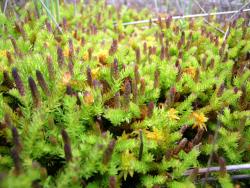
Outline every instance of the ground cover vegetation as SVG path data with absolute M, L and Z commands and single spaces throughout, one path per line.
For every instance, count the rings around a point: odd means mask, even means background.
M 173 20 L 171 16 L 167 15 L 147 24 L 123 26 L 123 22 L 150 18 L 150 13 L 144 10 L 139 12 L 121 6 L 118 10 L 102 1 L 97 2 L 75 9 L 74 5 L 61 5 L 59 14 L 42 13 L 38 13 L 31 2 L 26 5 L 18 19 L 0 14 L 0 181 L 0 187 L 111 187 L 182 187 L 217 186 L 228 187 L 249 185 L 249 180 L 233 181 L 230 176 L 238 173 L 249 174 L 249 170 L 231 173 L 227 171 L 226 165 L 249 163 L 250 157 L 250 30 L 248 26 L 249 18 L 246 13 L 239 12 L 236 18 L 224 25 L 225 29 L 230 28 L 226 34 L 221 33 L 200 19 L 185 19 Z M 219 171 L 200 175 L 199 168 L 219 165 Z M 217 181 L 201 181 L 205 176 L 214 177 Z M 211 16 L 208 21 L 217 27 L 216 18 Z

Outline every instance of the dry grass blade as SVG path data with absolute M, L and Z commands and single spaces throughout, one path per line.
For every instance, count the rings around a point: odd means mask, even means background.
M 213 16 L 224 15 L 233 14 L 239 11 L 237 10 L 232 11 L 218 12 L 213 13 L 209 13 L 195 14 L 180 16 L 174 16 L 171 18 L 175 20 L 182 19 L 194 18 L 203 17 Z M 146 24 L 150 22 L 148 18 L 147 20 L 140 20 L 131 22 L 127 22 L 122 24 L 123 26 L 130 25 L 142 24 Z M 242 12 L 249 12 L 250 10 L 250 9 L 246 9 L 242 10 Z M 150 19 L 153 21 L 151 22 L 156 22 L 158 19 L 159 18 Z M 161 17 L 162 21 L 166 19 Z
M 233 165 L 228 165 L 227 164 L 226 169 L 228 172 L 233 171 L 248 170 L 250 169 L 250 162 L 249 164 L 245 164 Z M 220 171 L 220 167 L 218 166 L 216 167 L 202 168 L 198 169 L 198 174 L 205 174 L 209 171 L 210 172 L 218 172 Z M 184 176 L 188 176 L 191 175 L 194 170 L 195 169 L 189 169 L 191 170 L 187 170 L 184 174 Z
M 250 3 L 250 1 L 244 5 L 231 16 L 228 21 L 230 22 L 234 21 L 235 16 L 241 12 L 241 11 L 245 11 L 243 9 L 249 5 Z M 227 38 L 230 32 L 230 24 L 227 29 L 225 35 L 224 33 L 223 42 L 224 42 Z
M 244 9 L 249 5 L 250 5 L 250 1 L 244 5 L 236 12 L 229 18 L 229 21 L 233 21 L 233 18 L 240 12 Z
M 63 33 L 62 29 L 59 25 L 54 17 L 51 12 L 48 8 L 44 3 L 42 0 L 39 0 L 42 5 L 43 6 L 50 17 L 55 24 L 58 29 L 61 33 Z
M 212 27 L 218 31 L 224 34 L 225 34 L 225 32 L 219 28 L 214 26 L 215 25 L 212 25 L 205 17 L 204 19 L 205 23 Z M 194 0 L 194 3 L 201 9 L 203 13 L 207 13 L 201 6 L 199 2 L 196 0 Z
M 226 40 L 228 35 L 229 35 L 230 27 L 229 25 L 225 33 L 223 38 L 223 42 Z

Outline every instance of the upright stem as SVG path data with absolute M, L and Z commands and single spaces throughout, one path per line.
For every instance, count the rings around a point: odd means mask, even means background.
M 60 18 L 59 5 L 59 0 L 56 0 L 55 3 L 55 4 L 56 18 L 59 23 Z
M 249 170 L 250 168 L 250 164 L 248 163 L 246 164 L 242 164 L 232 165 L 228 165 L 227 164 L 226 169 L 228 172 L 232 172 L 244 170 Z M 220 171 L 220 167 L 219 166 L 209 167 L 209 172 L 218 172 Z M 201 175 L 204 174 L 206 174 L 208 170 L 208 168 L 200 168 L 197 173 Z M 182 175 L 187 176 L 188 176 L 192 174 L 194 170 L 195 169 L 192 169 L 188 170 Z
M 235 10 L 233 11 L 218 12 L 212 13 L 207 13 L 195 14 L 187 15 L 181 16 L 183 15 L 177 16 L 173 16 L 172 18 L 173 20 L 184 19 L 194 18 L 203 17 L 213 16 L 224 15 L 233 14 L 239 11 L 237 10 Z M 148 19 L 146 20 L 141 20 L 130 22 L 126 22 L 121 25 L 125 26 L 128 25 L 145 24 L 150 22 L 150 20 Z M 151 19 L 152 22 L 156 22 L 158 19 L 159 18 L 155 18 Z M 249 12 L 250 10 L 250 9 L 243 9 L 242 12 Z M 161 18 L 163 22 L 165 19 L 165 18 Z
M 218 28 L 214 26 L 210 23 L 208 21 L 205 17 L 204 19 L 205 23 L 214 28 L 218 31 L 224 34 L 225 34 L 225 32 L 219 28 Z M 200 8 L 203 13 L 207 13 L 201 6 L 199 2 L 196 0 L 194 0 L 194 3 Z
M 250 2 L 249 2 L 244 5 L 237 11 L 228 19 L 231 21 L 233 21 L 234 17 L 244 9 L 250 4 Z

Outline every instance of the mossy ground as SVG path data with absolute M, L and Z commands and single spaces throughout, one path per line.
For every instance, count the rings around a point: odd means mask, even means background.
M 207 162 L 211 156 L 213 166 L 220 166 L 220 171 L 209 174 L 218 180 L 207 185 L 213 186 L 232 187 L 236 185 L 244 187 L 250 184 L 247 180 L 232 181 L 229 172 L 225 171 L 225 165 L 249 163 L 250 145 L 250 70 L 250 29 L 247 25 L 249 21 L 248 15 L 241 12 L 239 17 L 224 26 L 224 30 L 230 27 L 229 34 L 224 41 L 224 35 L 205 23 L 202 19 L 172 20 L 170 15 L 153 23 L 135 26 L 122 26 L 122 22 L 148 18 L 150 14 L 146 11 L 138 12 L 122 7 L 118 10 L 111 6 L 106 5 L 101 1 L 82 8 L 78 7 L 76 14 L 72 5 L 61 5 L 59 25 L 62 29 L 62 34 L 46 16 L 42 14 L 37 18 L 31 4 L 27 4 L 18 21 L 0 14 L 0 83 L 0 186 L 5 187 L 127 187 L 188 187 L 202 186 L 199 180 L 205 176 L 194 173 L 189 176 L 182 175 L 190 168 L 207 167 Z M 212 24 L 219 27 L 214 18 L 209 18 Z M 242 173 L 246 174 L 250 171 L 242 171 L 233 174 Z

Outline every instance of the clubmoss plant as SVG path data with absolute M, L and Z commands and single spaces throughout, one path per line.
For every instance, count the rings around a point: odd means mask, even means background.
M 198 187 L 206 184 L 212 186 L 232 187 L 237 184 L 230 176 L 248 173 L 248 170 L 231 173 L 227 170 L 227 165 L 250 163 L 250 153 L 250 79 L 249 63 L 250 41 L 250 30 L 247 24 L 249 20 L 243 11 L 239 13 L 239 18 L 233 23 L 227 38 L 201 19 L 177 21 L 170 16 L 161 17 L 156 21 L 150 19 L 149 25 L 123 26 L 123 22 L 152 17 L 147 11 L 137 12 L 126 7 L 115 8 L 100 0 L 91 2 L 84 7 L 62 4 L 55 14 L 62 33 L 40 9 L 35 13 L 30 2 L 25 7 L 31 11 L 20 10 L 21 15 L 18 21 L 0 14 L 4 26 L 0 29 L 0 187 L 111 187 Z M 199 168 L 204 168 L 218 165 L 218 172 L 201 173 Z M 249 187 L 249 180 L 238 180 L 242 187 Z M 216 21 L 211 20 L 211 24 L 220 25 Z M 35 19 L 34 14 L 40 14 Z

